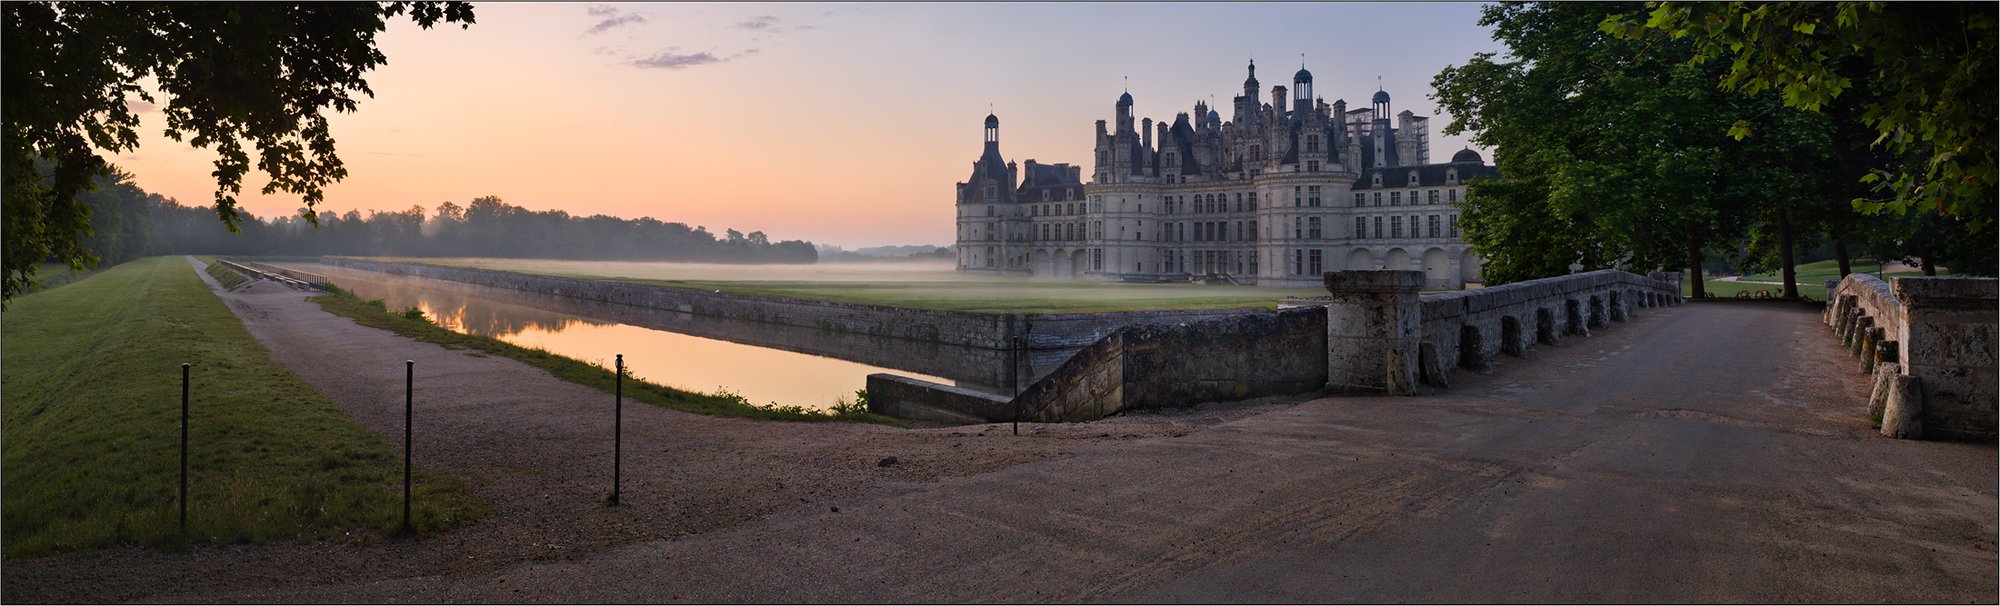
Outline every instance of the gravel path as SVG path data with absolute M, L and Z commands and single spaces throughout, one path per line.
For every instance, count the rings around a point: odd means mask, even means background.
M 301 293 L 261 280 L 224 292 L 191 257 L 189 262 L 278 361 L 331 399 L 347 415 L 399 447 L 402 439 L 404 359 L 416 361 L 414 461 L 419 468 L 469 477 L 490 506 L 489 516 L 460 528 L 423 538 L 363 544 L 331 542 L 205 547 L 183 555 L 126 548 L 6 563 L 5 601 L 152 601 L 225 595 L 252 602 L 287 591 L 375 579 L 485 574 L 525 562 L 563 562 L 619 545 L 710 532 L 825 501 L 854 497 L 876 487 L 913 485 L 1055 458 L 1135 438 L 1174 435 L 1282 405 L 1269 401 L 1125 418 L 1085 425 L 1024 425 L 1018 438 L 1004 425 L 908 430 L 869 424 L 783 422 L 707 417 L 630 402 L 624 411 L 621 507 L 601 505 L 610 487 L 612 397 L 516 361 L 416 342 L 324 312 Z M 336 591 L 308 601 L 351 601 Z
M 703 531 L 607 533 L 599 525 L 695 528 L 686 509 L 643 504 L 614 510 L 540 504 L 597 497 L 602 488 L 537 476 L 512 481 L 490 521 L 432 539 L 384 546 L 214 547 L 183 558 L 127 552 L 101 557 L 116 571 L 93 570 L 87 557 L 35 572 L 112 583 L 122 574 L 149 574 L 141 593 L 91 593 L 89 597 L 182 601 L 543 602 L 1395 602 L 1996 602 L 1996 467 L 1994 446 L 1891 440 L 1877 435 L 1862 416 L 1866 382 L 1806 306 L 1694 304 L 1647 312 L 1592 336 L 1497 361 L 1491 373 L 1454 375 L 1452 390 L 1408 398 L 1324 398 L 1297 405 L 1260 405 L 1233 416 L 1134 417 L 1049 429 L 1049 436 L 1124 434 L 1124 422 L 1139 439 L 1012 438 L 851 426 L 793 426 L 659 414 L 651 439 L 680 439 L 654 455 L 710 473 L 663 471 L 645 493 L 723 491 L 729 498 L 700 500 L 737 513 Z M 566 414 L 601 414 L 582 393 L 553 410 L 435 412 L 421 422 L 504 434 L 465 445 L 568 470 L 531 449 L 503 443 L 564 431 Z M 497 455 L 429 446 L 418 459 L 491 470 Z M 602 458 L 579 437 L 539 445 L 573 459 Z M 395 364 L 411 346 L 345 355 Z M 241 310 L 254 327 L 256 310 L 289 308 L 244 296 Z M 908 466 L 872 467 L 890 453 Z M 372 565 L 372 557 L 397 557 L 400 565 Z

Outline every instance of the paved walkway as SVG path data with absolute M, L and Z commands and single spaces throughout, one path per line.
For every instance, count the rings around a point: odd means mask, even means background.
M 1995 602 L 1996 466 L 1994 446 L 1881 439 L 1862 416 L 1865 383 L 1806 306 L 1696 304 L 1646 311 L 1634 321 L 1498 362 L 1489 375 L 1457 375 L 1449 392 L 1406 398 L 1324 398 L 1161 437 L 1103 441 L 989 471 L 845 484 L 850 490 L 689 537 L 610 544 L 553 558 L 517 557 L 476 567 L 397 570 L 378 580 L 353 576 L 174 586 L 144 595 L 157 601 L 580 602 L 1176 601 L 1837 602 Z M 689 459 L 741 457 L 737 452 L 708 452 L 698 437 L 685 442 Z M 198 556 L 256 563 L 265 547 Z M 835 429 L 812 440 L 838 445 L 858 430 Z

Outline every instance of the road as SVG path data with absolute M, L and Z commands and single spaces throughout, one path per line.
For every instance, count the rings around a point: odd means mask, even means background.
M 1692 305 L 1647 311 L 1633 321 L 1497 362 L 1489 373 L 1454 375 L 1451 390 L 1412 397 L 1328 397 L 1206 419 L 1202 408 L 1174 418 L 1185 429 L 1006 456 L 960 471 L 835 484 L 786 507 L 675 538 L 608 540 L 556 557 L 509 556 L 486 565 L 238 582 L 177 582 L 120 597 L 151 601 L 570 602 L 1080 602 L 1996 602 L 1996 453 L 1993 445 L 1900 441 L 1877 436 L 1864 416 L 1865 382 L 1810 309 L 1801 305 Z M 192 559 L 250 564 L 281 546 L 213 548 Z M 878 450 L 887 439 L 836 429 L 821 442 L 868 441 Z M 931 439 L 895 446 L 931 454 Z M 759 474 L 783 474 L 781 462 L 761 464 Z M 383 547 L 312 546 L 322 552 Z

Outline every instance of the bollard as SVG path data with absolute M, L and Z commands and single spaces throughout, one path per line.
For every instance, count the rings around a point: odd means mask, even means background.
M 1013 343 L 1014 347 L 1010 349 L 1010 365 L 1009 376 L 1013 378 L 1011 391 L 1015 393 L 1013 400 L 1015 410 L 1013 415 L 1012 432 L 1014 436 L 1019 436 L 1019 425 L 1021 414 L 1021 403 L 1019 398 L 1021 391 L 1018 375 L 1022 353 L 1022 348 L 1025 344 L 1025 338 L 1016 336 Z
M 614 467 L 613 472 L 614 486 L 609 499 L 610 504 L 615 505 L 619 504 L 621 483 L 622 433 L 622 381 L 624 373 L 623 356 L 619 353 L 616 357 L 616 378 L 614 413 Z
M 184 532 L 186 528 L 188 504 L 188 452 L 190 408 L 190 364 L 183 362 L 182 371 L 180 463 L 179 508 L 179 529 Z
M 405 533 L 412 531 L 411 518 L 411 474 L 413 403 L 413 388 L 414 360 L 406 360 L 406 396 L 405 419 L 405 452 L 402 515 L 402 528 Z

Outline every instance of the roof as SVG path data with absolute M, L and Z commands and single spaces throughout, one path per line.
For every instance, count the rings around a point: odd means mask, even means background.
M 1378 92 L 1373 95 L 1372 100 L 1373 103 L 1385 103 L 1390 101 L 1390 95 L 1384 90 L 1378 90 Z
M 1481 164 L 1476 165 L 1460 164 L 1431 164 L 1416 166 L 1396 166 L 1364 169 L 1352 186 L 1352 190 L 1397 189 L 1411 187 L 1408 183 L 1408 175 L 1412 170 L 1418 173 L 1418 187 L 1446 186 L 1446 177 L 1450 171 L 1455 170 L 1460 182 L 1475 178 L 1498 176 L 1497 167 Z M 1378 188 L 1372 185 L 1374 176 L 1382 175 L 1383 185 Z
M 1301 68 L 1295 75 L 1294 82 L 1310 82 L 1312 79 L 1312 75 L 1308 70 Z
M 1451 160 L 1452 163 L 1483 163 L 1483 159 L 1480 154 L 1475 151 L 1466 148 L 1454 154 Z

